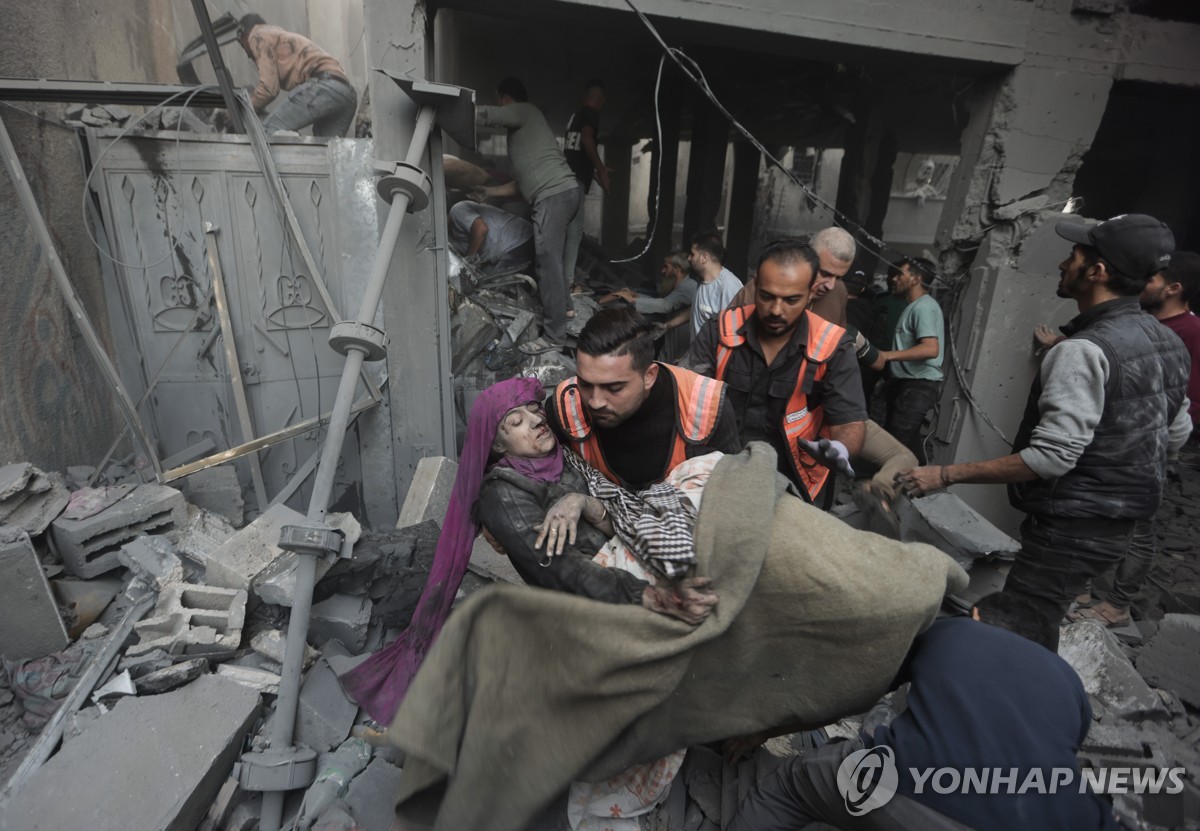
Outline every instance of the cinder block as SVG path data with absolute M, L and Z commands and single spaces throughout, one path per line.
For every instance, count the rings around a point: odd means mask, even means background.
M 208 674 L 183 687 L 162 695 L 122 698 L 115 707 L 67 744 L 32 775 L 0 811 L 0 831 L 48 831 L 52 829 L 158 829 L 162 831 L 184 831 L 198 827 L 230 772 L 259 709 L 259 693 L 226 679 Z
M 1200 615 L 1167 614 L 1163 618 L 1155 635 L 1143 648 L 1138 656 L 1137 667 L 1147 681 L 1157 687 L 1173 691 L 1184 701 L 1194 707 L 1200 707 Z
M 392 827 L 395 812 L 394 805 L 402 773 L 401 769 L 382 758 L 377 757 L 370 762 L 365 770 L 353 778 L 344 799 L 359 827 L 364 830 L 385 829 Z
M 53 594 L 26 532 L 19 528 L 0 526 L 0 654 L 11 660 L 42 657 L 65 648 L 68 642 L 67 632 L 59 613 Z
M 184 654 L 205 654 L 237 649 L 240 644 L 247 596 L 245 591 L 225 588 L 187 584 L 178 584 L 167 589 L 161 595 L 153 617 L 136 623 L 134 627 L 140 641 L 126 650 L 127 655 L 136 656 L 158 648 L 173 655 Z
M 187 520 L 186 504 L 181 493 L 173 488 L 150 484 L 139 486 L 119 501 L 93 516 L 75 520 L 61 518 L 52 523 L 51 532 L 53 540 L 67 567 L 77 576 L 87 579 L 101 574 L 119 566 L 118 552 L 123 544 L 139 536 L 165 533 L 183 526 Z
M 440 527 L 444 519 L 457 470 L 457 464 L 446 457 L 427 457 L 420 460 L 406 496 L 396 528 L 403 528 L 429 520 L 437 522 Z
M 122 546 L 118 553 L 118 561 L 148 583 L 161 590 L 171 585 L 183 582 L 184 576 L 182 564 L 176 553 L 176 547 L 166 536 L 141 536 Z
M 228 520 L 234 527 L 239 528 L 245 524 L 244 510 L 245 506 L 240 483 L 235 469 L 231 463 L 202 470 L 188 476 L 182 481 L 182 490 L 186 500 L 193 505 L 221 516 Z
M 311 643 L 322 644 L 330 640 L 338 640 L 353 652 L 358 653 L 365 647 L 372 609 L 372 602 L 369 598 L 338 594 L 312 606 L 308 638 Z

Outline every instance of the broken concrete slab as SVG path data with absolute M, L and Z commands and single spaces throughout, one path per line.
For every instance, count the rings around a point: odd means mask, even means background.
M 243 498 L 241 485 L 235 467 L 231 463 L 204 469 L 188 476 L 182 482 L 182 492 L 189 503 L 221 516 L 228 520 L 233 527 L 240 528 L 245 524 L 245 503 Z
M 216 674 L 251 689 L 264 694 L 278 694 L 280 681 L 280 675 L 268 671 L 251 667 L 222 664 L 217 669 Z
M 348 698 L 337 680 L 337 676 L 327 660 L 322 657 L 305 676 L 300 693 L 295 731 L 296 741 L 322 752 L 331 750 L 340 745 L 349 735 L 358 711 L 358 705 Z
M 511 583 L 515 585 L 525 585 L 523 581 L 508 557 L 497 552 L 481 534 L 474 542 L 468 566 L 471 571 L 492 581 L 501 581 Z
M 286 647 L 286 630 L 272 629 L 257 633 L 251 640 L 250 645 L 252 650 L 276 664 L 283 665 Z M 318 652 L 306 643 L 304 665 L 305 670 L 312 665 L 319 656 Z
M 176 553 L 176 547 L 166 536 L 157 535 L 138 537 L 122 546 L 118 552 L 118 559 L 120 563 L 146 582 L 161 591 L 184 580 L 183 566 Z
M 229 773 L 259 709 L 259 694 L 229 680 L 209 675 L 165 695 L 124 699 L 50 759 L 31 776 L 0 811 L 0 831 L 26 831 L 81 828 L 110 829 L 162 829 L 166 831 L 189 831 L 200 823 Z M 64 798 L 64 787 L 69 783 L 70 798 Z
M 1184 614 L 1165 614 L 1154 637 L 1141 649 L 1137 659 L 1137 668 L 1150 684 L 1172 691 L 1192 707 L 1200 708 L 1200 616 Z
M 90 625 L 97 620 L 117 595 L 123 591 L 125 582 L 116 578 L 97 578 L 85 581 L 69 579 L 59 579 L 51 581 L 51 587 L 71 639 L 76 638 Z
M 365 769 L 351 781 L 344 799 L 360 829 L 389 829 L 394 819 L 394 803 L 402 773 L 401 769 L 382 758 L 377 757 L 371 761 Z
M 207 553 L 201 561 L 205 568 L 205 581 L 210 585 L 249 591 L 255 578 L 285 553 L 277 546 L 282 526 L 303 523 L 305 516 L 282 504 L 273 506 L 244 528 L 238 531 L 213 551 Z
M 1061 631 L 1058 654 L 1072 666 L 1080 677 L 1087 693 L 1096 699 L 1112 714 L 1125 717 L 1153 714 L 1165 717 L 1167 712 L 1160 698 L 1146 683 L 1125 654 L 1118 640 L 1100 624 L 1090 621 L 1084 621 L 1063 627 Z
M 136 680 L 146 675 L 159 670 L 171 667 L 174 663 L 172 656 L 162 649 L 157 649 L 134 656 L 126 655 L 121 658 L 117 666 L 117 671 L 128 671 L 132 678 Z
M 425 457 L 419 461 L 399 516 L 396 528 L 400 529 L 429 520 L 435 521 L 440 525 L 444 519 L 457 471 L 457 463 L 447 457 Z
M 1013 560 L 1020 549 L 1020 543 L 1003 532 L 953 493 L 943 491 L 913 500 L 905 498 L 896 500 L 896 508 L 900 523 L 902 540 L 908 542 L 919 541 L 933 545 L 953 557 L 961 564 L 968 564 L 978 559 Z
M 291 608 L 295 596 L 296 574 L 301 555 L 279 550 L 279 557 L 252 579 L 252 589 L 255 595 L 264 602 Z M 361 524 L 349 513 L 327 514 L 326 523 L 343 533 L 342 558 L 349 558 L 352 554 L 354 545 L 362 535 Z M 333 565 L 336 559 L 324 558 L 317 562 L 316 580 L 320 581 Z
M 37 536 L 45 531 L 51 522 L 60 515 L 69 502 L 70 496 L 63 477 L 57 473 L 47 474 L 28 463 L 0 467 L 0 524 L 22 528 L 32 536 Z
M 61 650 L 68 645 L 68 632 L 59 613 L 57 603 L 26 531 L 18 527 L 0 526 L 0 654 L 11 660 L 41 657 Z
M 312 606 L 308 637 L 309 643 L 322 644 L 330 640 L 338 640 L 354 653 L 361 652 L 365 646 L 372 610 L 372 603 L 370 598 L 338 594 Z
M 139 486 L 117 502 L 94 515 L 78 520 L 59 518 L 51 524 L 51 536 L 68 569 L 77 576 L 85 579 L 97 576 L 119 566 L 118 553 L 123 544 L 141 535 L 165 533 L 183 525 L 187 519 L 186 504 L 181 493 L 173 488 L 159 485 L 145 484 Z
M 180 554 L 202 567 L 212 553 L 238 532 L 225 518 L 189 504 L 187 519 L 184 526 L 175 530 L 167 535 L 176 545 Z
M 132 484 L 122 484 L 109 486 L 80 488 L 72 492 L 69 503 L 61 515 L 63 519 L 81 520 L 99 513 L 128 495 L 136 486 Z
M 240 590 L 190 584 L 179 584 L 166 589 L 160 597 L 153 616 L 137 623 L 134 628 L 141 640 L 126 650 L 126 655 L 138 655 L 160 648 L 173 655 L 184 654 L 201 654 L 233 650 L 238 648 L 245 619 L 246 593 Z

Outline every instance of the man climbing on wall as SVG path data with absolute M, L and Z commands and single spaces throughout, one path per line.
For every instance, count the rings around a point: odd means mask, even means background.
M 264 129 L 269 133 L 282 130 L 298 131 L 311 124 L 314 137 L 343 137 L 354 120 L 357 102 L 356 93 L 345 71 L 338 61 L 306 37 L 269 24 L 258 14 L 250 13 L 240 19 L 237 41 L 257 67 L 258 81 L 251 94 L 251 102 L 256 112 L 262 114 L 282 91 L 288 93 L 263 122 Z

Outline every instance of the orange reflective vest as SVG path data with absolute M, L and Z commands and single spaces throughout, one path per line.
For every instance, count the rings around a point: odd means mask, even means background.
M 812 441 L 829 434 L 823 420 L 823 407 L 808 408 L 806 391 L 824 378 L 828 362 L 846 330 L 806 310 L 807 338 L 804 358 L 799 367 L 794 388 L 786 405 L 781 425 L 794 469 L 811 501 L 815 499 L 829 476 L 829 469 L 809 455 L 797 441 L 801 438 Z M 754 304 L 727 310 L 721 314 L 715 368 L 716 377 L 723 380 L 733 351 L 745 343 L 746 337 L 739 333 L 755 309 Z
M 713 435 L 724 397 L 725 386 L 722 382 L 679 367 L 659 363 L 660 369 L 669 371 L 674 378 L 677 393 L 675 438 L 668 464 L 657 481 L 662 481 L 674 468 L 687 459 L 688 446 L 703 444 Z M 569 437 L 571 448 L 607 478 L 618 484 L 622 483 L 606 462 L 598 439 L 592 432 L 576 377 L 572 377 L 558 384 L 555 393 L 555 417 L 561 432 Z

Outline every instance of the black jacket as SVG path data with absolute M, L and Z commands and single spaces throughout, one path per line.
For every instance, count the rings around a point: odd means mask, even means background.
M 1058 517 L 1121 520 L 1148 519 L 1159 507 L 1165 474 L 1169 427 L 1185 399 L 1191 360 L 1179 336 L 1141 309 L 1135 296 L 1104 302 L 1076 316 L 1063 330 L 1068 337 L 1088 339 L 1103 350 L 1109 365 L 1104 410 L 1093 437 L 1074 467 L 1061 477 L 1009 485 L 1010 501 L 1017 508 L 1028 513 Z M 1023 419 L 1014 442 L 1014 453 L 1027 447 L 1039 419 L 1040 375 L 1034 382 Z
M 568 493 L 588 494 L 586 484 L 581 474 L 565 466 L 560 483 L 546 483 L 533 480 L 510 468 L 494 467 L 484 477 L 477 506 L 477 519 L 499 540 L 519 574 L 530 585 L 567 592 L 605 602 L 640 604 L 647 583 L 624 571 L 603 567 L 592 562 L 592 558 L 608 540 L 603 533 L 581 518 L 578 526 L 575 545 L 566 545 L 562 555 L 550 558 L 549 565 L 544 567 L 538 564 L 546 561 L 544 549 L 534 549 L 537 532 L 534 527 L 543 521 L 547 511 L 560 497 Z

